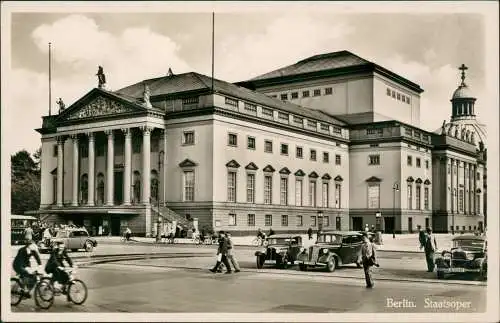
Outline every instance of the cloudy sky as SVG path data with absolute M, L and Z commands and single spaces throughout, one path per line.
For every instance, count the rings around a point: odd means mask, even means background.
M 283 6 L 276 8 L 270 6 L 255 12 L 237 10 L 216 12 L 215 32 L 215 77 L 231 82 L 240 81 L 291 64 L 312 55 L 340 50 L 348 50 L 368 60 L 383 66 L 419 84 L 424 90 L 421 102 L 421 127 L 431 131 L 437 129 L 451 115 L 450 98 L 460 81 L 457 67 L 463 63 L 469 67 L 467 82 L 477 96 L 476 110 L 480 120 L 495 99 L 488 97 L 486 76 L 489 70 L 485 60 L 488 20 L 481 14 L 470 10 L 452 13 L 432 11 L 416 12 L 407 6 L 388 13 L 383 10 L 357 12 L 352 10 L 286 10 Z M 92 13 L 73 11 L 67 10 L 15 12 L 6 20 L 10 28 L 8 90 L 2 106 L 5 153 L 10 154 L 23 148 L 31 152 L 40 146 L 40 135 L 33 130 L 41 126 L 41 115 L 48 115 L 48 43 L 52 42 L 52 111 L 57 111 L 56 98 L 61 97 L 68 106 L 97 85 L 96 71 L 98 65 L 103 65 L 109 87 L 114 90 L 144 79 L 165 75 L 170 66 L 175 73 L 194 71 L 207 75 L 211 74 L 211 9 L 194 12 L 158 12 L 131 13 L 94 9 Z M 15 134 L 16 140 L 5 143 L 5 134 Z

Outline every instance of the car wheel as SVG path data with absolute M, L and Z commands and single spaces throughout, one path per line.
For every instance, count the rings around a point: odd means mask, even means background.
M 300 265 L 299 263 L 299 269 L 302 271 L 306 271 L 307 269 L 307 265 L 301 263 Z
M 337 264 L 335 263 L 337 263 L 335 258 L 333 257 L 328 261 L 327 266 L 326 268 L 328 272 L 333 272 L 335 269 Z
M 437 278 L 440 279 L 444 279 L 445 275 L 443 271 L 437 271 Z
M 257 256 L 256 259 L 257 269 L 261 269 L 263 268 L 264 260 L 261 256 Z
M 85 251 L 90 252 L 93 250 L 93 246 L 92 242 L 88 241 L 85 244 Z

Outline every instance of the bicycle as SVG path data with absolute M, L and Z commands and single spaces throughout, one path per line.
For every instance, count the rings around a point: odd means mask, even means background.
M 267 239 L 259 237 L 255 237 L 252 241 L 252 245 L 255 246 L 267 246 L 268 242 Z
M 62 294 L 67 295 L 67 300 L 77 305 L 82 305 L 86 300 L 88 296 L 88 290 L 86 284 L 81 280 L 74 277 L 74 273 L 76 272 L 76 268 L 64 268 L 63 270 L 67 273 L 69 277 L 68 281 L 64 284 L 62 284 L 62 288 L 60 289 L 54 287 L 55 280 L 53 276 L 45 276 L 41 281 L 49 284 L 54 292 L 51 300 L 53 303 L 54 296 L 58 296 Z
M 52 286 L 45 280 L 47 277 L 37 271 L 33 272 L 34 277 L 29 280 L 26 283 L 29 289 L 28 294 L 23 290 L 23 285 L 21 277 L 17 276 L 10 278 L 11 286 L 11 306 L 17 306 L 23 299 L 27 298 L 31 291 L 34 290 L 35 305 L 43 309 L 47 309 L 53 304 L 54 296 L 54 291 Z M 33 283 L 33 278 L 35 280 Z

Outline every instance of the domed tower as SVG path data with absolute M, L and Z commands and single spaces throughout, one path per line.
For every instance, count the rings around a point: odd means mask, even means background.
M 455 91 L 451 100 L 452 104 L 452 111 L 451 122 L 466 119 L 475 119 L 474 109 L 474 105 L 476 100 L 472 94 L 469 88 L 465 82 L 465 72 L 468 68 L 463 64 L 458 68 L 462 71 L 461 79 L 462 81 L 458 88 Z

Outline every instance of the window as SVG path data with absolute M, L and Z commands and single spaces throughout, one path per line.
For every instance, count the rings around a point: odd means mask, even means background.
M 406 96 L 402 95 L 402 97 L 401 97 L 403 104 L 406 100 Z
M 307 127 L 314 129 L 318 128 L 317 127 L 317 125 L 316 121 L 311 120 L 307 120 Z
M 368 208 L 373 209 L 378 209 L 380 205 L 380 185 L 378 184 L 370 184 L 368 187 Z
M 424 189 L 424 208 L 425 210 L 429 210 L 429 189 L 430 188 L 426 187 Z
M 408 198 L 407 205 L 408 203 L 408 208 L 410 211 L 413 207 L 412 206 L 412 188 L 413 187 L 412 184 L 408 184 L 407 187 L 407 200 Z
M 249 137 L 251 136 L 247 137 L 247 148 L 250 149 L 251 149 L 255 150 L 256 148 L 256 144 L 255 137 Z
M 272 215 L 270 214 L 266 214 L 265 217 L 265 226 L 272 226 Z
M 284 155 L 288 155 L 288 144 L 281 144 L 281 154 Z
M 325 89 L 325 95 L 331 95 L 333 93 L 333 89 L 330 87 L 326 88 Z
M 194 132 L 192 131 L 188 131 L 190 132 L 184 132 L 183 135 L 183 140 L 182 144 L 185 145 L 193 145 L 195 143 Z
M 268 153 L 272 153 L 273 151 L 273 145 L 271 140 L 265 140 L 264 143 L 264 151 Z
M 248 214 L 247 217 L 247 226 L 255 226 L 255 214 Z
M 380 155 L 370 155 L 369 158 L 369 165 L 380 165 Z
M 291 95 L 291 99 L 297 99 L 298 97 L 298 92 L 292 92 Z
M 268 175 L 264 176 L 264 204 L 272 204 L 272 176 Z
M 323 227 L 328 227 L 330 225 L 329 216 L 323 216 Z
M 199 102 L 199 98 L 197 97 L 192 97 L 190 98 L 186 98 L 182 99 L 182 103 L 183 105 L 198 104 Z
M 420 158 L 416 158 L 416 167 L 419 168 L 421 167 L 421 159 Z
M 301 147 L 296 147 L 296 158 L 303 158 L 303 148 Z
M 230 202 L 236 202 L 236 172 L 232 171 L 230 171 L 228 172 L 227 183 L 227 201 Z
M 194 171 L 184 171 L 184 201 L 194 201 L 194 184 L 195 186 L 194 177 Z
M 247 174 L 247 202 L 250 203 L 255 203 L 255 174 Z
M 416 187 L 416 208 L 417 210 L 421 210 L 421 187 L 422 186 L 418 185 Z
M 281 100 L 286 101 L 284 100 L 288 100 L 288 94 L 286 93 L 280 95 Z
M 309 184 L 309 206 L 316 207 L 316 181 L 310 181 Z
M 391 91 L 388 87 L 386 91 L 387 95 L 387 96 L 391 96 Z
M 273 110 L 268 108 L 264 108 L 263 106 L 262 110 L 262 114 L 264 117 L 271 118 L 272 120 L 273 116 Z
M 53 157 L 57 157 L 58 155 L 58 145 L 54 145 L 53 148 Z
M 310 151 L 310 160 L 315 161 L 316 161 L 316 150 L 312 149 Z
M 225 100 L 225 104 L 230 106 L 237 107 L 238 107 L 238 100 L 229 98 L 226 97 Z
M 329 207 L 329 184 L 327 183 L 322 183 L 322 207 L 326 207 L 325 208 Z
M 428 169 L 429 169 L 429 162 L 427 159 L 425 162 L 425 168 Z
M 407 97 L 406 103 L 409 104 L 410 104 L 410 97 Z
M 303 97 L 309 97 L 310 96 L 310 92 L 307 90 L 305 91 L 303 91 L 302 94 Z
M 296 226 L 303 226 L 303 216 L 299 215 L 297 215 L 296 218 Z
M 281 225 L 284 226 L 288 226 L 288 215 L 281 215 Z
M 407 156 L 407 164 L 408 166 L 412 166 L 412 157 L 411 156 Z
M 481 214 L 480 209 L 480 194 L 477 194 L 476 197 L 476 211 L 475 209 L 476 214 Z
M 327 152 L 323 152 L 323 161 L 324 163 L 328 163 L 329 161 L 329 153 Z
M 317 220 L 316 216 L 312 216 L 310 217 L 311 223 L 311 227 L 316 227 L 317 225 Z
M 324 123 L 320 123 L 320 127 L 321 131 L 328 132 L 329 132 L 329 125 Z
M 341 155 L 336 154 L 335 157 L 335 164 L 337 165 L 341 165 Z
M 319 89 L 315 89 L 313 92 L 313 96 L 320 96 L 321 94 L 321 90 Z
M 397 95 L 397 100 L 401 100 L 401 96 L 398 92 Z
M 88 202 L 88 176 L 87 174 L 83 174 L 81 178 L 80 188 L 81 196 L 81 203 L 83 204 L 87 204 Z
M 337 134 L 341 134 L 342 133 L 342 129 L 339 127 L 333 126 L 333 133 Z M 337 146 L 340 146 L 339 142 L 338 144 L 337 142 Z
M 257 111 L 257 106 L 255 104 L 247 103 L 245 102 L 244 106 L 244 110 L 248 112 L 253 113 L 255 114 Z
M 237 134 L 233 134 L 231 133 L 229 134 L 228 135 L 228 145 L 231 146 L 237 146 Z
M 153 138 L 151 138 L 151 144 L 150 148 L 151 152 L 159 152 L 160 137 L 155 137 Z M 123 150 L 124 144 L 123 142 L 124 141 L 120 142 L 115 141 L 116 151 L 117 151 L 117 155 L 123 155 Z M 118 152 L 122 151 L 121 152 L 121 153 Z
M 280 204 L 283 205 L 288 205 L 288 178 L 286 178 L 282 177 L 281 179 L 280 177 Z
M 393 89 L 391 92 L 393 98 L 395 98 L 395 92 Z
M 303 118 L 295 116 L 293 117 L 293 121 L 296 125 L 300 126 L 303 126 Z
M 288 123 L 289 121 L 289 114 L 281 112 L 278 113 L 278 118 L 280 121 Z
M 237 223 L 236 218 L 236 214 L 229 214 L 228 221 L 228 225 L 231 226 L 236 226 Z
M 341 184 L 337 183 L 335 185 L 335 208 L 341 208 Z
M 459 199 L 458 204 L 459 212 L 463 212 L 464 210 L 464 193 L 463 189 L 460 189 L 459 192 Z
M 302 192 L 303 190 L 303 180 L 301 179 L 296 179 L 295 184 L 295 205 L 298 206 L 303 206 Z

